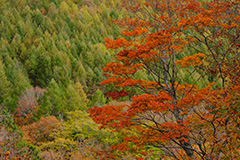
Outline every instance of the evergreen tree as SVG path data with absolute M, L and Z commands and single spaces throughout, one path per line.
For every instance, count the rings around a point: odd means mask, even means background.
M 102 92 L 101 90 L 97 89 L 97 90 L 92 98 L 92 102 L 91 106 L 96 106 L 100 107 L 106 104 L 107 99 L 106 98 Z
M 82 86 L 78 81 L 75 85 L 70 84 L 67 88 L 64 93 L 64 113 L 71 111 L 77 110 L 81 110 L 83 111 L 87 109 L 87 106 L 88 100 L 85 93 L 84 92 Z
M 6 104 L 6 103 L 11 96 L 10 97 L 11 93 L 10 83 L 7 79 L 7 78 L 5 74 L 4 63 L 3 65 L 1 58 L 0 61 L 0 83 L 1 81 L 0 86 L 0 106 Z
M 45 103 L 42 105 L 47 107 L 49 111 L 47 111 L 51 113 L 49 114 L 57 117 L 63 115 L 64 104 L 63 101 L 63 95 L 62 91 L 59 86 L 54 79 L 52 79 L 47 89 L 47 93 L 44 95 L 45 99 Z

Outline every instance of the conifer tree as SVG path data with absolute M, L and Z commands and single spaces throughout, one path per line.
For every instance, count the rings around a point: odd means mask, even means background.
M 50 115 L 57 116 L 55 117 L 62 116 L 64 107 L 63 99 L 63 95 L 61 94 L 63 94 L 59 86 L 54 79 L 52 79 L 47 89 L 47 93 L 44 95 L 48 97 L 45 97 L 46 101 L 45 99 L 45 104 L 43 105 L 47 105 L 48 110 L 49 108 Z
M 7 78 L 5 74 L 4 63 L 3 65 L 1 58 L 0 61 L 0 106 L 6 104 L 5 102 L 8 101 L 9 97 L 10 99 L 11 92 L 10 83 L 7 79 Z
M 82 107 L 78 109 L 84 111 L 87 107 L 89 100 L 88 100 L 86 95 L 80 82 L 76 82 L 74 87 L 76 91 L 77 92 L 79 97 L 78 101 L 79 101 Z
M 87 106 L 88 100 L 85 93 L 84 92 L 82 87 L 80 83 L 78 81 L 75 85 L 70 84 L 67 88 L 64 93 L 64 113 L 71 111 L 77 110 L 81 110 L 83 111 L 87 109 Z
M 93 96 L 92 98 L 92 102 L 91 106 L 96 106 L 100 107 L 106 104 L 107 99 L 106 98 L 102 92 L 101 90 L 97 89 L 97 90 Z

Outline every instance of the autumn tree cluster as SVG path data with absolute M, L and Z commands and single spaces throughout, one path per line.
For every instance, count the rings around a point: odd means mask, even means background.
M 103 107 L 95 107 L 90 110 L 91 117 L 104 128 L 109 128 L 122 135 L 124 140 L 119 144 L 111 147 L 108 152 L 114 158 L 135 153 L 138 159 L 149 159 L 153 156 L 169 159 L 201 159 L 205 160 L 222 159 L 240 159 L 239 125 L 240 119 L 240 66 L 240 0 L 208 0 L 204 1 L 190 0 L 122 0 L 121 5 L 129 12 L 123 19 L 111 21 L 122 29 L 122 37 L 117 39 L 105 38 L 107 48 L 116 52 L 115 60 L 107 64 L 103 70 L 107 79 L 101 82 L 102 85 L 109 85 L 119 88 L 118 92 L 109 93 L 115 97 L 130 96 L 130 102 L 119 105 L 110 105 Z M 148 75 L 144 78 L 138 78 L 141 73 Z M 132 88 L 138 90 L 132 94 Z

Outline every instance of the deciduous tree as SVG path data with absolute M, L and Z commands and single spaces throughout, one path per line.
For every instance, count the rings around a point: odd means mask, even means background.
M 125 141 L 117 146 L 112 146 L 112 150 L 125 151 L 131 150 L 142 153 L 142 158 L 147 158 L 149 153 L 143 153 L 147 146 L 152 146 L 164 152 L 164 156 L 175 159 L 234 159 L 239 158 L 239 101 L 240 95 L 239 76 L 240 18 L 239 10 L 240 4 L 238 0 L 216 0 L 212 1 L 180 0 L 148 0 L 144 1 L 138 0 L 123 0 L 121 5 L 127 9 L 129 16 L 117 21 L 112 21 L 123 29 L 123 37 L 115 40 L 105 39 L 107 48 L 116 50 L 116 60 L 108 64 L 103 70 L 109 78 L 103 81 L 102 85 L 112 84 L 116 87 L 132 88 L 138 88 L 142 94 L 132 96 L 130 105 L 109 105 L 101 108 L 95 107 L 90 110 L 91 115 L 95 121 L 105 127 L 113 128 L 118 132 L 125 132 Z M 212 83 L 206 84 L 204 88 L 199 88 L 199 81 L 205 76 L 209 76 Z M 151 76 L 150 80 L 137 79 L 136 75 L 140 70 Z M 187 81 L 188 76 L 193 79 L 192 84 Z M 191 48 L 190 54 L 185 52 Z M 195 78 L 194 74 L 199 76 Z
M 34 88 L 26 89 L 23 93 L 22 91 L 22 95 L 23 96 L 19 97 L 18 106 L 15 110 L 15 115 L 14 113 L 15 118 L 15 122 L 19 125 L 21 126 L 24 125 L 34 122 L 33 118 L 37 115 L 37 112 L 39 108 L 38 100 L 42 97 L 44 93 L 44 89 L 39 88 L 41 87 L 36 87 Z
M 32 124 L 24 126 L 22 128 L 24 134 L 24 138 L 31 144 L 33 144 L 37 146 L 40 146 L 43 142 L 50 141 L 51 139 L 50 134 L 57 128 L 57 124 L 61 122 L 55 118 L 57 117 L 51 116 L 48 117 L 44 118 L 43 117 L 37 122 L 32 123 Z

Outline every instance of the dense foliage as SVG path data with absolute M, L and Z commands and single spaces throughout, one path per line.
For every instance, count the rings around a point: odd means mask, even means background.
M 240 70 L 239 66 L 240 38 L 240 4 L 238 0 L 91 0 L 0 0 L 0 159 L 42 159 L 51 160 L 61 159 L 164 159 L 240 159 L 239 143 L 239 126 Z
M 96 152 L 109 143 L 116 143 L 108 139 L 114 135 L 109 135 L 107 131 L 99 131 L 97 125 L 89 117 L 86 111 L 90 106 L 95 105 L 102 106 L 108 101 L 104 95 L 105 89 L 99 84 L 104 78 L 102 74 L 101 67 L 105 66 L 112 58 L 111 54 L 102 42 L 105 37 L 117 38 L 119 34 L 118 26 L 111 23 L 110 20 L 118 18 L 124 10 L 119 7 L 118 0 L 113 1 L 65 0 L 20 0 L 16 1 L 0 0 L 0 92 L 0 106 L 7 113 L 2 115 L 3 117 L 7 115 L 17 124 L 15 134 L 19 136 L 16 143 L 26 140 L 28 144 L 37 147 L 42 158 L 47 159 L 54 156 L 63 159 L 73 154 L 81 155 L 79 145 L 84 145 L 77 139 L 83 138 L 90 134 L 95 135 L 90 137 L 84 143 L 88 144 L 88 141 L 99 146 Z M 15 153 L 10 150 L 11 154 L 7 152 L 5 140 L 1 139 L 0 155 L 5 155 L 6 151 L 9 158 L 16 157 Z M 95 157 L 88 145 L 85 145 L 85 149 L 89 153 L 85 153 L 85 157 Z M 9 127 L 4 125 L 1 130 L 3 129 L 4 137 L 11 136 L 8 132 Z M 72 131 L 67 129 L 76 127 L 76 125 L 80 127 Z M 79 138 L 70 136 L 75 133 L 78 133 Z M 17 132 L 17 130 L 23 130 L 23 135 Z M 63 130 L 69 130 L 64 134 L 60 134 Z M 61 154 L 58 147 L 63 148 Z M 69 120 L 69 114 L 73 116 Z M 65 143 L 70 146 L 66 148 Z M 72 150 L 68 149 L 72 145 Z M 62 141 L 62 145 L 58 144 Z
M 182 0 L 172 0 L 168 1 L 162 0 L 131 1 L 123 0 L 121 5 L 128 10 L 128 15 L 121 20 L 112 21 L 123 29 L 123 37 L 115 40 L 106 38 L 106 46 L 117 53 L 115 60 L 107 64 L 103 70 L 109 79 L 102 81 L 103 85 L 113 85 L 130 91 L 129 88 L 139 89 L 141 92 L 134 93 L 129 104 L 115 105 L 110 105 L 102 107 L 95 107 L 90 109 L 91 117 L 104 128 L 112 128 L 118 133 L 124 134 L 124 141 L 116 146 L 112 146 L 111 151 L 117 151 L 121 153 L 112 157 L 121 157 L 121 154 L 139 154 L 139 159 L 148 159 L 158 150 L 158 158 L 171 159 L 236 159 L 240 159 L 239 144 L 239 104 L 240 88 L 239 84 L 240 42 L 240 16 L 239 12 L 240 2 L 236 0 L 216 0 L 212 1 Z M 150 76 L 147 80 L 135 76 L 140 70 Z M 124 91 L 115 93 L 114 97 L 125 96 Z

